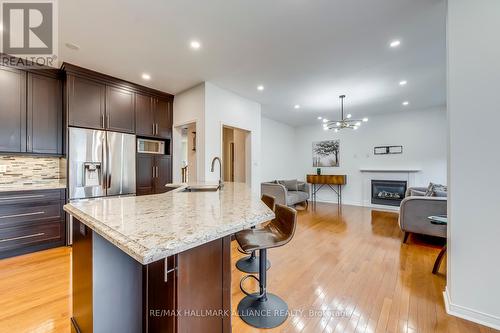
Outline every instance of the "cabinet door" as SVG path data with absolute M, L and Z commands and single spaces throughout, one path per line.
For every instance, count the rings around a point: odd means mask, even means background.
M 154 185 L 153 172 L 155 159 L 153 155 L 143 154 L 137 154 L 136 161 L 136 195 L 145 195 L 154 193 Z
M 105 95 L 106 89 L 105 85 L 89 80 L 73 76 L 68 76 L 67 86 L 68 101 L 68 122 L 70 126 L 74 126 L 98 129 L 104 129 L 105 103 Z
M 26 152 L 26 79 L 25 72 L 5 67 L 0 67 L 0 151 L 5 152 Z
M 153 136 L 155 130 L 153 104 L 154 101 L 152 97 L 146 95 L 136 94 L 135 97 L 135 106 L 136 128 L 136 134 L 139 135 L 149 136 Z
M 35 153 L 56 154 L 62 154 L 62 85 L 59 79 L 28 73 L 27 116 L 28 121 L 27 132 L 27 151 Z
M 172 133 L 172 107 L 171 102 L 166 100 L 156 99 L 155 108 L 155 121 L 157 125 L 157 130 L 155 135 L 162 138 L 170 138 Z
M 106 128 L 110 130 L 122 132 L 135 133 L 134 92 L 119 88 L 107 86 L 106 89 Z
M 165 185 L 172 182 L 171 158 L 171 157 L 167 155 L 158 155 L 155 159 L 156 172 L 154 180 L 155 184 L 155 193 L 163 193 L 168 191 Z

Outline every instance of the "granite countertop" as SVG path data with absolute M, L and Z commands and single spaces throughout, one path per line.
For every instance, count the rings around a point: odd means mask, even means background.
M 155 195 L 91 199 L 72 202 L 63 207 L 66 211 L 103 237 L 139 262 L 144 265 L 187 250 L 273 219 L 275 215 L 245 183 L 226 183 L 223 189 L 215 192 L 184 192 L 185 185 L 169 185 L 177 188 L 169 192 Z
M 66 188 L 66 179 L 49 179 L 51 180 L 38 181 L 30 183 L 28 182 L 20 184 L 0 184 L 0 192 L 26 191 L 39 190 L 62 189 Z

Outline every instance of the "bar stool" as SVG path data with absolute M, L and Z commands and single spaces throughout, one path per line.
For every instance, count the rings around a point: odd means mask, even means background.
M 245 276 L 240 282 L 240 288 L 246 296 L 238 303 L 238 314 L 243 321 L 252 326 L 258 328 L 273 328 L 282 324 L 288 318 L 288 306 L 281 298 L 276 295 L 267 292 L 267 272 L 265 266 L 267 259 L 267 249 L 283 246 L 287 244 L 293 237 L 296 228 L 297 214 L 296 210 L 282 205 L 277 204 L 275 210 L 276 217 L 268 225 L 261 229 L 251 229 L 245 230 L 236 234 L 236 238 L 241 248 L 245 251 L 255 251 L 259 250 L 259 278 L 252 275 Z M 259 284 L 259 293 L 249 293 L 243 287 L 244 281 L 250 278 L 256 280 Z
M 252 251 L 250 255 L 239 259 L 236 263 L 236 267 L 241 271 L 247 273 L 259 273 L 259 261 L 256 255 L 256 251 Z M 275 201 L 275 197 L 263 194 L 261 199 L 270 209 L 274 211 Z M 266 263 L 267 271 L 271 265 L 268 259 Z M 249 253 L 238 249 L 238 251 L 244 254 L 248 254 Z M 253 226 L 252 229 L 256 229 Z

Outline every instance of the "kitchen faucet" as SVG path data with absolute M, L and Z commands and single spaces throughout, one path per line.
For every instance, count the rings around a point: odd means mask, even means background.
M 219 179 L 219 189 L 222 189 L 224 185 L 223 181 L 222 180 L 222 162 L 220 158 L 218 157 L 214 157 L 211 164 L 211 172 L 214 172 L 215 166 L 215 161 L 217 160 L 219 163 L 220 174 Z

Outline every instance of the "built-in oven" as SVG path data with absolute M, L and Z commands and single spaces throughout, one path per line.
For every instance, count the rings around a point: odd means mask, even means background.
M 137 151 L 138 153 L 159 154 L 165 154 L 165 141 L 158 140 L 154 140 L 141 138 L 137 138 Z

